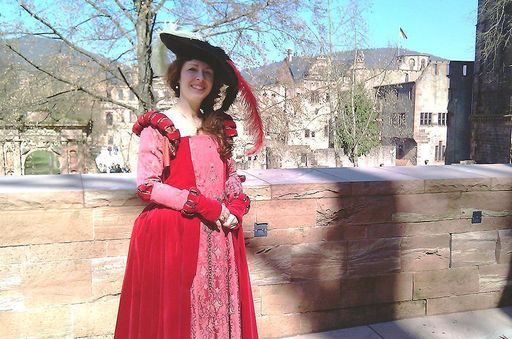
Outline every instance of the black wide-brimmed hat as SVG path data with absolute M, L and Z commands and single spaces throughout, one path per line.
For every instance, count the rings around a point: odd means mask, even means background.
M 203 61 L 210 65 L 214 70 L 216 77 L 220 77 L 223 83 L 227 86 L 224 99 L 220 109 L 226 112 L 236 99 L 238 92 L 241 92 L 241 98 L 247 110 L 248 127 L 247 131 L 255 137 L 255 146 L 247 153 L 251 154 L 256 152 L 261 148 L 263 140 L 263 128 L 256 100 L 249 85 L 230 58 L 222 48 L 212 45 L 198 36 L 189 32 L 172 30 L 160 33 L 160 38 L 163 44 L 178 57 L 182 57 L 188 59 L 195 59 Z
M 172 33 L 160 33 L 160 38 L 164 45 L 176 55 L 180 57 L 197 59 L 208 63 L 217 73 L 221 75 L 224 83 L 228 86 L 237 87 L 238 81 L 234 70 L 228 65 L 227 60 L 231 60 L 222 48 L 212 45 L 206 41 L 194 38 L 190 34 L 176 35 L 181 32 L 174 32 Z

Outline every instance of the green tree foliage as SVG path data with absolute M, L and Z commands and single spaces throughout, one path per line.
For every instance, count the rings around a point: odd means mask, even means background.
M 374 98 L 367 93 L 363 83 L 355 83 L 348 91 L 339 92 L 335 118 L 336 123 L 335 140 L 337 146 L 343 150 L 353 164 L 357 166 L 359 157 L 366 154 L 373 148 L 379 145 L 379 127 L 377 121 L 377 114 L 374 107 Z

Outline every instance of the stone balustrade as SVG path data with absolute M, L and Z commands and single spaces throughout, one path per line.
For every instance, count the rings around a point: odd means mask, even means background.
M 252 197 L 251 212 L 243 219 L 260 336 L 265 339 L 402 318 L 486 308 L 510 304 L 512 280 L 512 165 L 454 165 L 409 167 L 286 169 L 246 171 L 245 191 Z M 37 337 L 109 337 L 113 334 L 131 227 L 143 204 L 135 197 L 135 176 L 127 174 L 0 177 L 0 338 Z M 254 223 L 268 223 L 267 237 L 254 237 Z

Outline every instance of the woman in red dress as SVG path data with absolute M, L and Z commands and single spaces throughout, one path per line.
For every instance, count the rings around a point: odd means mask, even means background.
M 254 97 L 249 87 L 232 62 L 222 49 L 189 35 L 174 32 L 160 34 L 161 40 L 177 57 L 167 70 L 167 81 L 178 97 L 176 106 L 164 112 L 150 111 L 140 117 L 132 130 L 140 137 L 137 178 L 138 196 L 150 203 L 135 221 L 131 238 L 115 333 L 115 339 L 192 338 L 239 338 L 248 339 L 257 338 L 256 323 L 245 250 L 243 231 L 241 227 L 243 215 L 249 210 L 249 199 L 242 191 L 242 185 L 231 156 L 233 138 L 236 134 L 236 125 L 226 112 L 240 92 L 248 108 L 248 120 L 256 138 L 254 152 L 260 148 L 263 136 L 261 122 Z M 225 93 L 219 109 L 215 110 L 223 85 Z

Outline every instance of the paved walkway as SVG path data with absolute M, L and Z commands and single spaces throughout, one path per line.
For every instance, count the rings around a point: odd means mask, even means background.
M 326 332 L 290 337 L 287 339 L 328 339 L 335 338 L 358 339 L 445 339 L 512 339 L 512 307 L 505 307 L 485 310 L 473 311 L 399 320 Z

